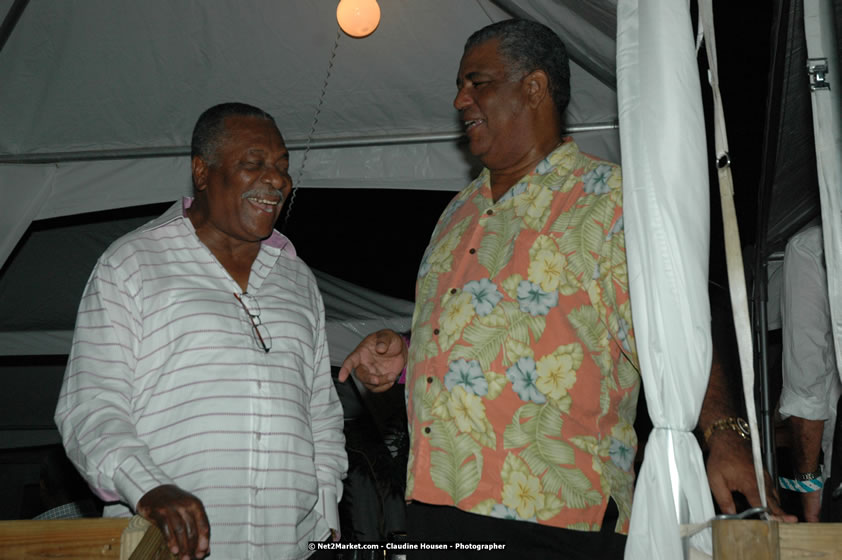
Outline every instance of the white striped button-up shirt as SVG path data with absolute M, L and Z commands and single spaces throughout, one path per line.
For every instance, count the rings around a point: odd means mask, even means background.
M 330 374 L 323 303 L 313 276 L 286 238 L 276 232 L 262 244 L 251 270 L 247 292 L 259 305 L 262 332 L 269 334 L 269 353 L 259 346 L 249 314 L 234 295 L 242 295 L 238 285 L 198 237 L 184 210 L 192 202 L 187 198 L 154 221 L 114 242 L 99 260 L 83 292 L 72 347 L 55 418 L 69 456 L 101 497 L 124 504 L 107 508 L 106 515 L 128 514 L 146 492 L 162 484 L 175 484 L 202 499 L 211 525 L 211 554 L 218 558 L 302 558 L 308 556 L 307 542 L 328 538 L 330 528 L 338 528 L 337 504 L 347 466 L 343 432 L 343 414 Z

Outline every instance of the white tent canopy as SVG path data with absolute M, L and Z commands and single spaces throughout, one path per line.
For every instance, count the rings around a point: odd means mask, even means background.
M 292 151 L 291 169 L 299 187 L 367 187 L 459 190 L 471 176 L 471 165 L 456 141 L 461 132 L 452 103 L 458 59 L 467 36 L 476 29 L 511 15 L 491 1 L 397 0 L 382 3 L 382 24 L 372 36 L 359 40 L 338 33 L 333 2 L 301 0 L 280 2 L 264 1 L 67 1 L 31 0 L 0 55 L 0 188 L 4 194 L 0 217 L 0 263 L 4 262 L 31 220 L 171 200 L 189 192 L 189 143 L 193 124 L 201 111 L 218 102 L 237 100 L 257 105 L 275 117 Z M 579 59 L 600 61 L 595 77 L 574 62 L 572 102 L 566 120 L 585 150 L 618 162 L 616 95 L 601 79 L 613 80 L 614 1 L 594 2 L 594 13 L 577 19 L 582 36 L 567 39 Z M 555 1 L 498 3 L 537 15 L 558 13 Z M 298 175 L 309 134 L 315 128 L 303 173 Z M 5 14 L 13 0 L 0 0 L 0 14 Z M 603 36 L 600 45 L 589 41 Z

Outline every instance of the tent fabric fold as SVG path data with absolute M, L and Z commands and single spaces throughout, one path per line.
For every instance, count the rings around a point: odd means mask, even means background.
M 811 94 L 814 133 L 816 145 L 818 180 L 822 212 L 822 225 L 828 278 L 840 278 L 842 274 L 842 220 L 839 215 L 842 210 L 842 112 L 839 93 L 842 82 L 839 77 L 840 58 L 836 33 L 842 33 L 842 30 L 834 30 L 834 18 L 833 3 L 829 0 L 804 0 L 804 21 L 809 59 L 825 59 L 828 66 L 826 77 L 829 87 L 814 90 Z M 842 350 L 842 288 L 838 282 L 829 281 L 828 285 L 833 339 L 834 339 L 837 369 L 842 377 Z
M 701 452 L 693 433 L 707 385 L 711 361 L 710 314 L 707 291 L 709 239 L 709 207 L 704 120 L 688 5 L 667 0 L 626 0 L 618 5 L 617 62 L 620 131 L 624 180 L 624 214 L 633 322 L 646 400 L 653 429 L 650 434 L 636 488 L 625 558 L 653 560 L 685 557 L 679 524 L 706 522 L 714 512 Z M 692 546 L 708 553 L 711 549 L 709 530 L 690 538 Z

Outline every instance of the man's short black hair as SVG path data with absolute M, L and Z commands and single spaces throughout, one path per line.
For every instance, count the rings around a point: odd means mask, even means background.
M 261 109 L 244 103 L 230 102 L 216 105 L 204 111 L 200 116 L 193 130 L 191 142 L 191 157 L 199 156 L 210 165 L 215 164 L 217 152 L 220 146 L 224 143 L 226 132 L 224 120 L 228 117 L 233 116 L 255 117 L 268 120 L 275 124 L 273 117 Z
M 464 52 L 488 41 L 499 39 L 498 51 L 505 58 L 510 74 L 520 73 L 524 75 L 538 69 L 543 70 L 549 78 L 549 88 L 552 99 L 557 111 L 560 122 L 568 104 L 570 95 L 570 73 L 569 60 L 564 43 L 550 28 L 537 22 L 523 19 L 508 19 L 487 26 L 473 33 L 466 42 Z

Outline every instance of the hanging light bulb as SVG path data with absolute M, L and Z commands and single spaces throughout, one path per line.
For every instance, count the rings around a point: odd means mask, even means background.
M 353 37 L 361 38 L 371 34 L 378 26 L 380 19 L 380 8 L 376 0 L 340 0 L 337 10 L 337 20 L 340 27 L 345 33 Z

